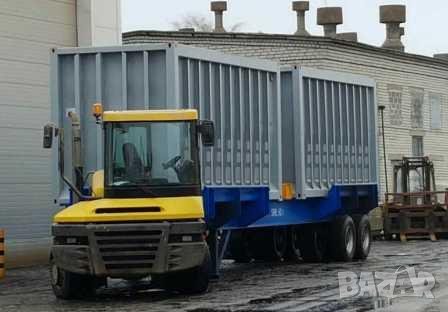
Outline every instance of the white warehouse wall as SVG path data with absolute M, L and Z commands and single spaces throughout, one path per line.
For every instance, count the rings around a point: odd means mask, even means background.
M 0 228 L 6 229 L 6 260 L 9 267 L 35 263 L 47 259 L 50 239 L 50 227 L 53 214 L 57 211 L 52 201 L 51 190 L 51 166 L 50 153 L 42 148 L 42 126 L 50 120 L 49 62 L 50 49 L 55 47 L 76 46 L 78 41 L 84 45 L 115 45 L 121 43 L 120 0 L 0 0 Z M 89 28 L 84 27 L 86 19 L 90 20 L 93 27 Z M 80 6 L 87 6 L 89 10 L 79 10 Z
M 78 12 L 77 16 L 78 28 L 78 46 L 100 46 L 121 44 L 121 1 L 117 0 L 77 0 L 77 8 Z

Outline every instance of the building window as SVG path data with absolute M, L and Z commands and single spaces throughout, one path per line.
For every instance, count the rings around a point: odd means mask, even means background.
M 424 90 L 420 88 L 414 88 L 410 90 L 411 100 L 411 127 L 414 128 L 423 128 L 423 116 L 424 94 Z
M 402 123 L 402 87 L 391 85 L 388 86 L 389 101 L 390 123 L 393 125 L 401 125 Z
M 423 141 L 423 136 L 412 136 L 412 155 L 415 157 L 420 157 L 424 156 Z
M 429 96 L 429 100 L 431 112 L 431 129 L 441 129 L 442 125 L 442 96 L 438 94 L 430 93 Z

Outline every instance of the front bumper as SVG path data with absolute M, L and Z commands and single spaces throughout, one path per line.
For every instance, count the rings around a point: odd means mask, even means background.
M 202 265 L 208 247 L 202 236 L 206 229 L 204 222 L 164 222 L 162 223 L 110 224 L 93 224 L 79 225 L 57 224 L 53 225 L 52 230 L 55 242 L 52 248 L 52 256 L 55 262 L 60 268 L 74 273 L 114 277 L 130 277 L 184 270 Z

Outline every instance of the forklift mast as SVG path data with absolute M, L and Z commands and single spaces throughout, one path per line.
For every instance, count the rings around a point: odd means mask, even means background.
M 433 162 L 426 156 L 424 157 L 404 157 L 400 160 L 394 162 L 393 167 L 393 193 L 399 193 L 403 194 L 410 193 L 416 193 L 435 192 L 436 188 Z M 411 200 L 410 196 L 404 196 L 405 204 L 410 204 Z M 424 201 L 427 205 L 431 200 L 431 196 L 424 196 Z

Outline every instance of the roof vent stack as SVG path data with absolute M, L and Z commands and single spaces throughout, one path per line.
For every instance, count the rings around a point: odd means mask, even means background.
M 336 38 L 337 34 L 337 25 L 342 24 L 343 20 L 342 7 L 324 7 L 322 8 L 318 8 L 317 13 L 317 24 L 324 26 L 324 33 L 325 37 Z
M 211 9 L 215 14 L 215 27 L 214 32 L 222 33 L 226 31 L 225 30 L 223 24 L 223 12 L 228 10 L 227 9 L 227 2 L 225 1 L 213 1 L 215 2 L 211 2 Z
M 404 52 L 405 48 L 400 38 L 405 34 L 404 28 L 399 25 L 406 22 L 406 5 L 384 5 L 380 7 L 380 23 L 386 24 L 386 40 L 382 46 L 383 48 L 392 49 Z
M 306 22 L 305 17 L 306 11 L 309 11 L 309 2 L 307 1 L 294 1 L 292 4 L 292 10 L 297 12 L 297 30 L 295 34 L 295 35 L 300 36 L 308 36 L 310 35 L 306 29 Z

